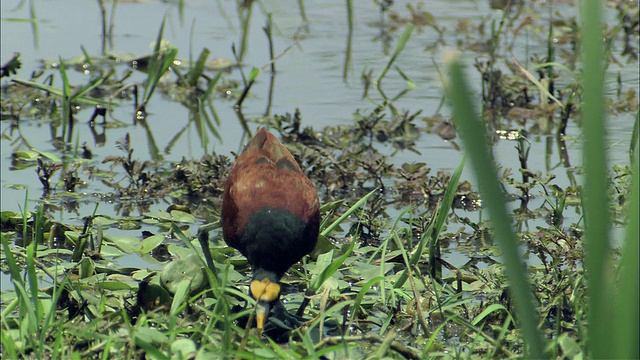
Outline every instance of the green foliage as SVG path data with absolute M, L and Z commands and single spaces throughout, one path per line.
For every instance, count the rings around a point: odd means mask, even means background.
M 612 258 L 610 234 L 611 230 L 611 219 L 609 211 L 607 151 L 605 141 L 606 137 L 604 97 L 605 51 L 599 37 L 602 22 L 601 15 L 601 3 L 593 0 L 583 0 L 581 4 L 584 31 L 582 44 L 583 50 L 583 107 L 582 111 L 585 142 L 583 147 L 585 162 L 585 193 L 584 197 L 586 254 L 585 264 L 589 289 L 589 311 L 587 317 L 589 334 L 587 348 L 589 356 L 596 358 L 610 357 L 619 358 L 633 358 L 638 356 L 640 349 L 636 340 L 640 335 L 639 326 L 639 314 L 637 308 L 639 283 L 631 279 L 638 275 L 638 204 L 638 162 L 632 163 L 633 173 L 630 206 L 627 221 L 627 233 L 621 261 L 616 261 L 621 282 L 612 281 L 610 262 Z M 633 147 L 637 140 L 632 138 L 631 143 Z
M 145 82 L 143 97 L 143 101 L 139 108 L 144 109 L 151 98 L 156 87 L 161 78 L 173 63 L 174 60 L 178 52 L 178 48 L 164 42 L 163 35 L 165 23 L 165 19 L 163 19 L 156 40 L 153 54 L 151 55 L 147 72 L 148 76 Z
M 461 135 L 467 147 L 467 153 L 471 160 L 479 184 L 479 188 L 487 203 L 497 241 L 502 250 L 507 274 L 517 304 L 518 318 L 522 325 L 527 348 L 527 357 L 534 358 L 543 358 L 543 344 L 537 328 L 538 321 L 534 311 L 531 287 L 526 276 L 526 269 L 518 251 L 518 242 L 512 227 L 512 223 L 507 213 L 506 206 L 497 176 L 497 171 L 483 136 L 477 136 L 484 133 L 484 128 L 480 120 L 474 112 L 474 105 L 469 95 L 469 91 L 462 73 L 461 65 L 456 58 L 451 58 L 449 65 L 451 76 L 447 94 L 452 104 L 456 119 L 461 129 Z
M 257 2 L 236 2 L 242 33 L 235 64 L 206 62 L 215 51 L 204 48 L 185 66 L 177 58 L 177 48 L 163 40 L 165 21 L 161 24 L 151 56 L 135 57 L 138 70 L 146 71 L 142 104 L 132 114 L 147 136 L 151 160 L 138 160 L 136 140 L 127 136 L 116 144 L 123 153 L 93 160 L 77 135 L 74 151 L 68 152 L 77 105 L 113 108 L 115 94 L 130 102 L 130 89 L 139 86 L 124 74 L 118 80 L 114 68 L 135 59 L 118 53 L 119 65 L 107 55 L 91 56 L 83 47 L 80 56 L 56 60 L 30 78 L 3 85 L 3 114 L 12 124 L 2 137 L 12 142 L 12 170 L 38 165 L 37 174 L 47 192 L 30 211 L 27 194 L 21 211 L 1 211 L 2 269 L 11 278 L 13 289 L 2 293 L 1 349 L 3 358 L 341 358 L 475 358 L 536 357 L 575 358 L 609 356 L 633 358 L 638 356 L 638 114 L 635 92 L 604 100 L 603 79 L 609 43 L 633 33 L 634 10 L 623 4 L 616 7 L 620 23 L 606 28 L 604 50 L 597 4 L 585 1 L 583 23 L 576 23 L 574 17 L 555 12 L 548 23 L 535 17 L 538 5 L 521 2 L 502 4 L 500 15 L 457 21 L 455 42 L 420 3 L 402 8 L 392 1 L 375 1 L 381 22 L 374 24 L 384 56 L 380 71 L 363 69 L 364 99 L 374 105 L 353 111 L 352 121 L 328 127 L 309 126 L 306 110 L 271 116 L 271 94 L 279 59 L 312 32 L 315 19 L 307 17 L 303 1 L 298 1 L 303 26 L 280 55 L 273 55 L 283 31 L 268 13 L 264 30 L 270 47 L 266 65 L 244 64 L 254 5 L 266 10 L 270 5 Z M 193 125 L 204 153 L 218 148 L 209 138 L 224 139 L 224 120 L 217 115 L 214 99 L 228 99 L 247 134 L 256 123 L 277 133 L 317 186 L 322 200 L 321 236 L 312 255 L 293 267 L 283 279 L 282 308 L 274 309 L 264 335 L 251 330 L 253 300 L 245 290 L 250 271 L 246 258 L 220 241 L 219 198 L 234 155 L 216 153 L 168 164 L 160 153 L 169 154 Z M 451 64 L 446 98 L 454 105 L 454 125 L 438 110 L 425 116 L 426 109 L 402 110 L 407 92 L 434 86 L 415 81 L 415 73 L 400 67 L 407 50 L 422 49 L 435 30 L 439 38 L 426 50 L 455 45 L 477 60 L 475 68 L 482 91 L 482 110 L 477 112 L 465 86 L 458 58 Z M 452 174 L 429 169 L 438 153 L 421 154 L 425 133 L 439 134 L 456 151 L 456 129 L 460 133 L 479 182 L 481 195 L 462 176 L 466 156 Z M 188 109 L 188 121 L 161 150 L 155 143 L 152 126 L 143 112 L 156 92 Z M 625 111 L 636 116 L 629 148 L 630 164 L 607 165 L 604 118 L 606 111 Z M 56 149 L 43 151 L 24 134 L 14 135 L 12 126 L 25 116 L 40 121 L 64 122 L 64 150 L 57 149 L 57 133 L 51 139 Z M 561 165 L 527 162 L 532 144 L 544 140 L 558 143 Z M 505 57 L 523 37 L 534 42 L 543 33 L 548 53 L 518 58 L 524 65 Z M 495 163 L 489 146 L 512 141 L 520 164 L 514 170 Z M 351 0 L 346 2 L 348 35 L 343 76 L 347 82 L 354 26 L 360 22 Z M 562 160 L 575 138 L 585 141 L 585 167 Z M 267 98 L 267 109 L 256 118 L 244 118 L 242 103 Z M 76 66 L 97 73 L 86 84 L 72 87 L 70 71 Z M 254 84 L 260 84 L 270 70 L 268 94 L 249 96 Z M 116 203 L 114 212 L 85 211 L 93 203 Z M 569 183 L 554 180 L 554 167 L 565 167 Z M 19 69 L 16 56 L 2 69 L 11 77 Z M 91 197 L 68 183 L 105 190 Z M 420 162 L 400 163 L 407 150 L 419 155 Z M 504 198 L 520 200 L 521 206 L 509 214 Z M 615 240 L 612 226 L 625 226 L 624 241 Z M 565 136 L 568 122 L 585 135 Z M 385 90 L 395 82 L 401 91 L 389 97 Z M 584 188 L 573 170 L 584 171 Z M 570 59 L 582 53 L 582 68 Z M 33 25 L 38 23 L 31 3 Z M 213 223 L 198 227 L 205 218 Z

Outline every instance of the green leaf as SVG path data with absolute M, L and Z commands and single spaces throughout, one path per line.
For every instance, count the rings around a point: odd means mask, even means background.
M 79 267 L 79 275 L 80 279 L 83 279 L 89 277 L 93 275 L 95 271 L 95 264 L 91 258 L 85 257 L 78 263 Z
M 194 68 L 190 70 L 189 77 L 189 84 L 195 87 L 200 77 L 202 76 L 205 65 L 207 59 L 210 54 L 210 50 L 204 47 L 200 54 L 198 59 L 195 64 Z
M 151 252 L 154 249 L 160 245 L 164 241 L 165 237 L 162 235 L 154 235 L 148 237 L 143 240 L 137 245 L 136 246 L 136 250 L 137 252 L 142 254 Z
M 152 283 L 150 283 L 146 286 L 142 287 L 139 286 L 138 291 L 138 296 L 139 304 L 144 307 L 150 309 L 155 309 L 162 308 L 169 305 L 171 301 L 171 297 L 165 288 L 160 285 Z
M 345 253 L 337 259 L 332 262 L 326 267 L 323 270 L 318 276 L 312 284 L 307 291 L 307 294 L 314 294 L 318 291 L 325 281 L 331 277 L 343 264 L 346 259 L 350 256 L 353 251 L 356 242 L 356 238 L 354 237 L 349 247 Z M 333 250 L 328 253 L 321 255 L 326 257 L 333 255 Z
M 173 220 L 177 222 L 190 223 L 194 223 L 196 222 L 196 218 L 191 214 L 183 211 L 177 210 L 172 210 L 170 214 Z
M 193 340 L 181 338 L 173 342 L 170 347 L 172 355 L 172 358 L 184 359 L 188 359 L 192 353 L 194 353 L 198 350 Z
M 464 155 L 458 166 L 452 175 L 446 189 L 436 218 L 435 225 L 433 229 L 431 241 L 435 243 L 438 241 L 438 237 L 447 218 L 455 197 L 459 183 L 460 178 L 466 161 L 466 155 Z
M 100 254 L 104 257 L 118 257 L 126 254 L 124 252 L 115 246 L 112 246 L 108 244 L 103 244 L 100 250 Z
M 584 355 L 580 347 L 573 338 L 566 333 L 563 333 L 558 337 L 557 341 L 562 352 L 563 358 L 568 359 L 583 359 Z
M 137 246 L 140 242 L 139 238 L 132 237 L 117 237 L 113 236 L 108 239 L 116 246 L 116 247 L 125 253 L 130 254 L 137 252 Z
M 506 312 L 507 316 L 511 318 L 511 315 L 508 310 L 507 308 L 500 304 L 492 304 L 488 306 L 485 309 L 473 319 L 472 323 L 473 325 L 477 325 L 486 318 L 486 317 L 495 312 L 503 311 Z
M 255 80 L 261 72 L 259 68 L 253 67 L 250 73 L 249 77 L 249 81 L 251 82 Z
M 165 266 L 160 276 L 160 282 L 167 290 L 173 294 L 177 294 L 186 285 L 190 292 L 194 292 L 199 290 L 207 284 L 207 279 L 205 276 L 203 264 L 197 253 L 191 250 L 187 257 L 175 259 Z
M 127 290 L 135 290 L 135 288 L 125 283 L 116 281 L 102 281 L 95 284 L 96 289 L 100 289 L 112 291 Z
M 536 86 L 540 92 L 541 92 L 548 98 L 552 100 L 556 103 L 562 108 L 564 108 L 564 104 L 558 99 L 549 92 L 548 86 L 544 86 L 539 80 L 526 69 L 514 58 L 512 59 L 517 68 L 524 74 L 526 78 Z
M 334 244 L 329 240 L 326 236 L 320 235 L 316 244 L 316 245 L 310 255 L 314 259 L 319 257 L 320 255 L 321 254 L 326 253 L 335 248 Z
M 169 338 L 165 334 L 158 330 L 154 328 L 144 327 L 140 327 L 135 334 L 136 340 L 141 340 L 149 344 L 161 344 L 168 343 Z
M 143 214 L 147 217 L 158 219 L 158 220 L 171 221 L 173 220 L 172 216 L 170 213 L 160 210 L 162 211 L 155 212 L 151 212 Z
M 105 76 L 97 77 L 91 80 L 89 84 L 82 86 L 72 93 L 69 99 L 70 102 L 75 103 L 80 99 L 85 98 L 85 94 L 89 93 L 92 90 L 99 86 L 103 82 L 105 78 L 110 77 L 113 72 L 113 70 Z
M 393 64 L 400 53 L 401 53 L 408 42 L 415 28 L 414 24 L 408 23 L 403 32 L 399 37 L 396 43 L 396 46 L 393 53 L 382 72 L 378 75 L 374 81 L 374 87 L 379 88 L 380 83 L 390 68 Z
M 105 226 L 113 225 L 118 223 L 118 221 L 102 215 L 98 216 L 97 216 L 93 219 L 93 223 L 95 224 L 99 223 Z
M 169 357 L 164 354 L 159 350 L 158 346 L 155 346 L 152 341 L 154 339 L 160 339 L 163 341 L 157 341 L 157 343 L 164 343 L 168 341 L 168 338 L 158 330 L 146 327 L 141 327 L 135 334 L 134 338 L 135 344 L 139 347 L 144 350 L 146 357 L 156 360 L 169 360 Z
M 50 160 L 54 162 L 62 162 L 62 159 L 61 159 L 57 156 L 54 154 L 48 152 L 42 151 L 36 149 L 32 149 L 32 150 Z
M 321 231 L 320 236 L 326 236 L 338 226 L 345 220 L 354 212 L 367 201 L 369 197 L 375 193 L 378 189 L 373 190 L 362 198 L 352 206 L 341 216 L 329 226 Z
M 31 161 L 36 162 L 40 155 L 38 152 L 34 151 L 16 151 L 13 153 L 13 157 L 17 160 L 24 161 Z
M 362 287 L 362 288 L 356 297 L 351 314 L 351 321 L 355 321 L 358 311 L 360 305 L 363 299 L 366 294 L 370 290 L 372 286 L 380 282 L 384 281 L 384 277 L 378 276 L 371 279 L 366 283 Z
M 640 190 L 639 157 L 634 155 L 633 171 L 631 187 L 631 193 L 628 208 L 625 242 L 622 250 L 619 268 L 619 278 L 616 295 L 613 303 L 607 303 L 613 306 L 613 319 L 611 331 L 613 344 L 611 353 L 613 357 L 622 358 L 630 358 L 637 357 L 640 352 L 638 340 L 640 333 L 640 319 L 638 305 L 640 301 L 638 276 L 640 259 L 640 249 L 639 245 L 640 237 Z
M 148 103 L 160 79 L 173 63 L 178 53 L 178 49 L 171 45 L 163 47 L 162 48 L 163 34 L 166 19 L 164 17 L 157 37 L 153 55 L 150 57 L 150 61 L 147 73 L 148 77 L 145 83 L 145 87 L 143 95 L 143 103 Z
M 173 315 L 177 315 L 183 303 L 189 292 L 190 286 L 190 281 L 179 281 L 176 285 L 173 300 L 171 306 L 170 313 Z

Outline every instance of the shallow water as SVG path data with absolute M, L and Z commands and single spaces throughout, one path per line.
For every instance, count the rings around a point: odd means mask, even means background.
M 243 68 L 248 75 L 252 67 L 264 67 L 269 61 L 267 42 L 263 30 L 268 12 L 273 16 L 275 53 L 279 54 L 291 47 L 276 63 L 275 84 L 271 114 L 293 113 L 298 107 L 302 115 L 302 125 L 317 128 L 350 123 L 355 110 L 374 108 L 370 101 L 362 98 L 363 86 L 360 77 L 365 68 L 379 73 L 386 63 L 402 27 L 393 34 L 393 41 L 386 47 L 378 38 L 381 32 L 379 9 L 370 1 L 354 1 L 354 24 L 348 76 L 343 80 L 348 32 L 345 2 L 304 2 L 308 24 L 304 25 L 297 5 L 290 1 L 270 1 L 253 5 Z M 164 36 L 179 49 L 178 57 L 187 61 L 192 48 L 194 59 L 204 47 L 211 50 L 210 58 L 233 59 L 231 44 L 239 46 L 242 30 L 235 1 L 186 1 L 182 15 L 177 5 L 159 1 L 123 2 L 118 4 L 115 16 L 115 28 L 109 53 L 144 55 L 151 53 L 163 16 L 168 16 Z M 12 52 L 21 52 L 23 64 L 17 78 L 28 79 L 31 72 L 60 57 L 66 59 L 80 55 L 82 45 L 91 56 L 101 53 L 100 16 L 96 2 L 73 0 L 64 3 L 33 0 L 37 21 L 37 32 L 30 23 L 8 20 L 30 18 L 28 4 L 18 7 L 19 1 L 4 1 L 0 4 L 3 18 L 0 60 L 6 61 Z M 437 113 L 443 96 L 442 85 L 435 63 L 443 71 L 442 53 L 456 46 L 462 36 L 454 31 L 460 18 L 475 21 L 482 17 L 499 21 L 503 12 L 491 8 L 488 1 L 429 1 L 423 9 L 432 13 L 441 28 L 445 28 L 441 44 L 430 50 L 424 50 L 438 40 L 437 32 L 430 28 L 417 29 L 396 64 L 417 86 L 394 103 L 397 108 L 413 112 L 423 110 L 421 116 L 431 116 Z M 207 151 L 227 154 L 240 148 L 242 132 L 231 100 L 217 99 L 214 103 L 222 122 L 219 130 L 225 140 L 220 143 L 213 137 L 207 150 L 201 146 L 193 123 L 169 151 L 165 150 L 179 130 L 188 124 L 189 110 L 157 91 L 149 104 L 147 121 L 162 158 L 170 163 L 184 158 L 198 159 Z M 86 122 L 94 111 L 90 107 L 75 115 L 79 120 L 77 138 L 79 144 L 86 143 L 93 153 L 93 161 L 98 163 L 106 156 L 121 153 L 114 144 L 129 132 L 135 149 L 134 157 L 141 160 L 151 159 L 149 134 L 140 126 L 131 125 L 132 102 L 122 102 L 112 115 L 128 126 L 105 129 L 105 144 L 97 144 Z M 29 189 L 30 207 L 38 200 L 42 187 L 35 173 L 35 167 L 11 171 L 11 155 L 17 146 L 5 138 L 0 143 L 2 161 L 1 210 L 18 211 L 24 204 L 25 190 L 7 187 L 20 183 Z M 460 161 L 462 153 L 436 134 L 421 133 L 416 148 L 422 155 L 407 151 L 397 152 L 392 161 L 397 165 L 407 162 L 426 162 L 434 175 L 439 169 L 451 173 Z M 554 134 L 532 136 L 529 169 L 553 173 L 559 186 L 565 188 L 574 169 L 561 166 Z M 99 213 L 117 216 L 119 211 L 112 205 L 91 194 L 109 192 L 97 181 L 90 181 L 88 187 L 78 190 L 85 194 L 74 211 L 59 210 L 54 220 L 81 225 L 83 217 L 92 213 L 96 203 L 100 203 Z M 634 115 L 624 113 L 609 118 L 608 134 L 611 163 L 626 163 Z M 49 124 L 23 115 L 20 119 L 20 132 L 36 150 L 59 154 L 52 142 Z M 514 40 L 513 55 L 526 67 L 531 54 L 546 54 L 546 34 L 532 31 Z M 270 74 L 263 72 L 243 107 L 246 118 L 263 116 L 267 102 Z M 615 96 L 615 74 L 621 73 L 623 91 L 639 88 L 637 62 L 623 66 L 611 65 L 608 96 Z M 502 167 L 517 169 L 519 165 L 514 141 L 498 140 L 493 149 Z M 574 167 L 581 164 L 580 128 L 571 120 L 567 129 L 568 154 Z M 395 94 L 406 88 L 405 81 L 392 69 L 382 83 L 386 94 Z M 486 56 L 466 50 L 462 55 L 468 65 L 469 82 L 480 91 L 479 74 L 471 67 L 476 57 Z M 86 84 L 91 75 L 69 70 L 71 84 Z M 577 8 L 569 4 L 555 4 L 552 10 L 566 15 L 577 13 Z M 408 16 L 407 1 L 396 1 L 392 9 L 403 16 Z M 467 258 L 453 251 L 444 257 L 454 264 L 465 263 Z M 535 4 L 542 19 L 549 15 L 551 4 Z M 161 201 L 151 207 L 151 211 L 163 210 L 169 205 Z M 528 222 L 527 227 L 542 226 L 546 223 L 542 219 Z M 141 83 L 147 76 L 135 71 L 132 78 Z M 461 179 L 473 182 L 473 174 L 466 169 Z M 240 80 L 240 73 L 235 69 L 226 78 Z M 9 134 L 9 120 L 1 123 L 3 134 Z M 445 106 L 438 111 L 445 119 L 449 117 L 449 109 Z M 543 200 L 539 196 L 529 205 L 533 208 L 540 206 Z M 127 64 L 116 65 L 117 73 L 125 72 Z M 610 20 L 616 15 L 608 8 L 606 17 Z M 381 151 L 389 155 L 394 149 L 382 147 Z M 57 82 L 60 74 L 54 72 Z

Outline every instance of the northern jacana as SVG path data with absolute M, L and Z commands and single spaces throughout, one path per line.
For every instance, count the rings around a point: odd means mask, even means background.
M 247 259 L 252 268 L 252 277 L 249 294 L 256 300 L 256 320 L 258 329 L 263 329 L 272 305 L 279 299 L 281 288 L 279 281 L 287 270 L 304 256 L 312 251 L 317 241 L 320 221 L 318 196 L 314 186 L 289 152 L 274 135 L 262 128 L 253 137 L 238 157 L 225 184 L 221 216 L 224 240 L 230 246 L 240 251 Z

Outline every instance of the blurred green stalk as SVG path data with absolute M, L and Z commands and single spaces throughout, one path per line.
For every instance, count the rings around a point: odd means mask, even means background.
M 460 129 L 460 133 L 478 181 L 479 190 L 482 195 L 482 202 L 488 209 L 496 241 L 501 250 L 511 291 L 515 302 L 518 325 L 522 328 L 525 345 L 525 357 L 532 359 L 543 358 L 543 342 L 537 327 L 539 321 L 527 276 L 527 269 L 518 249 L 519 244 L 512 227 L 511 219 L 508 215 L 505 200 L 497 175 L 497 170 L 484 136 L 486 132 L 483 124 L 474 111 L 476 107 L 471 99 L 458 56 L 451 56 L 448 66 L 450 75 L 446 93 L 452 105 L 455 120 Z

